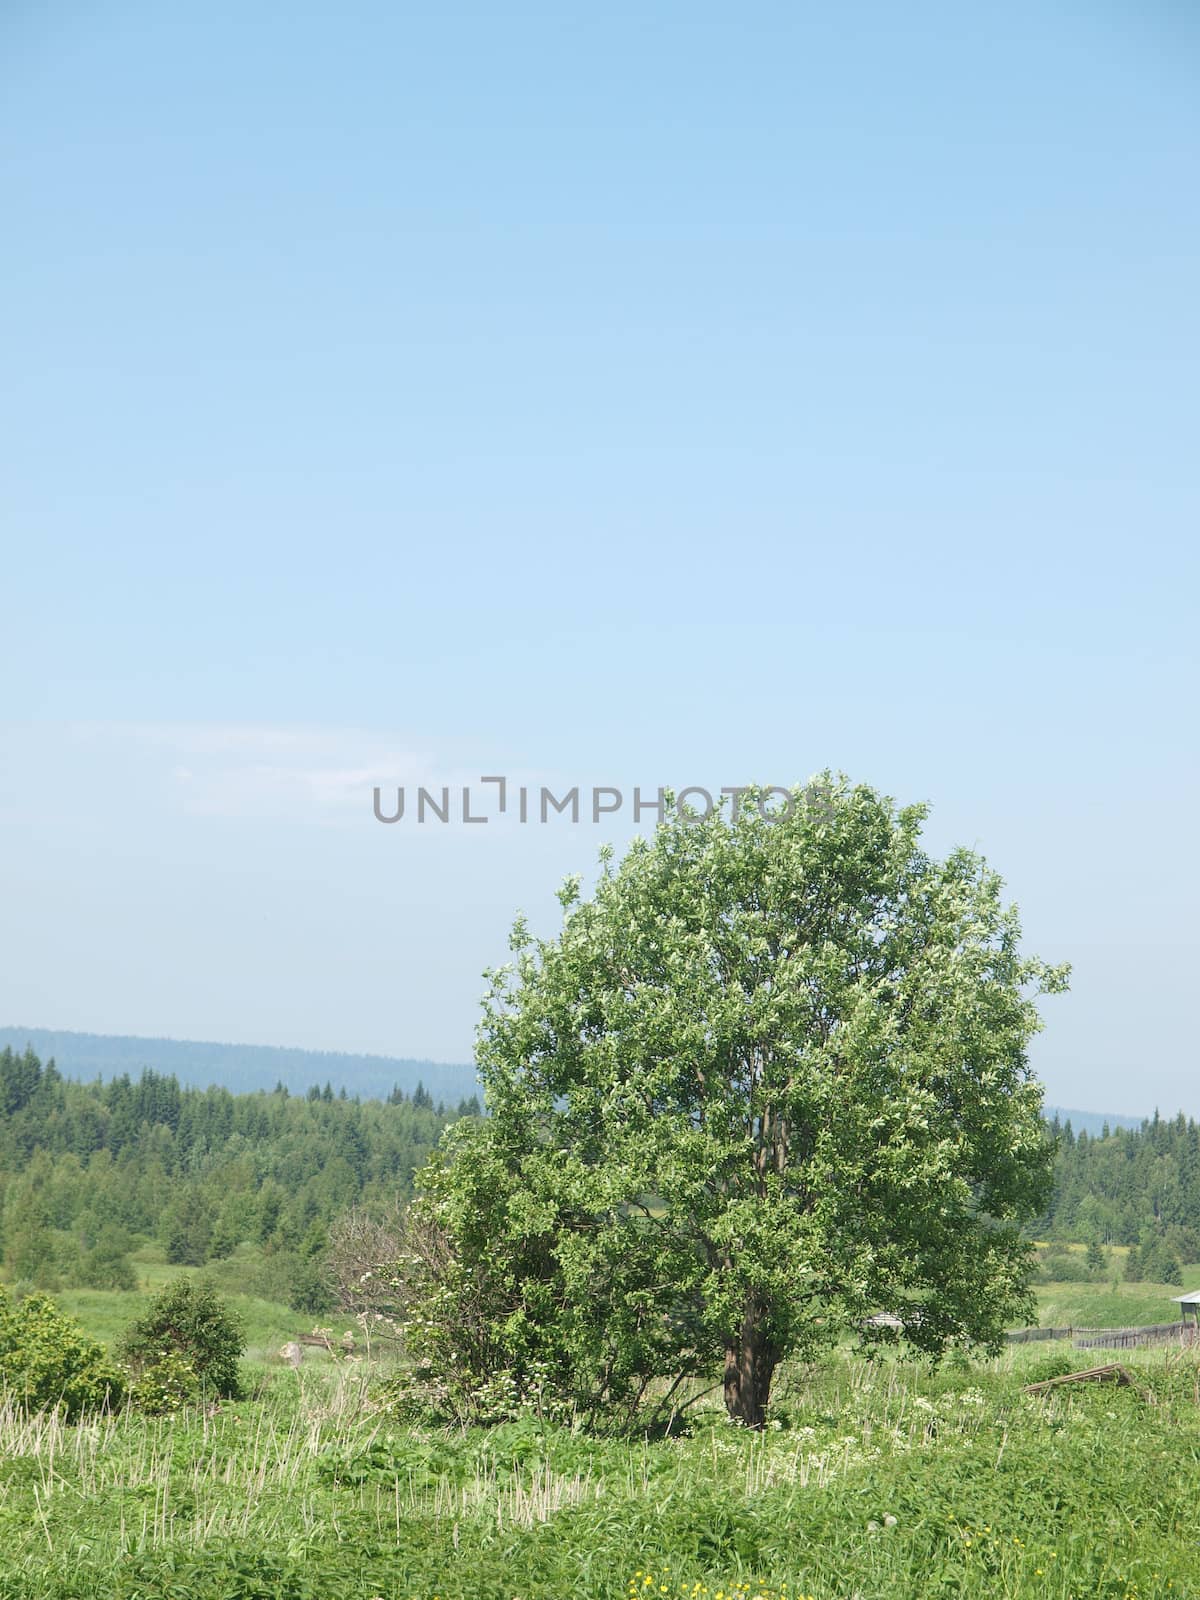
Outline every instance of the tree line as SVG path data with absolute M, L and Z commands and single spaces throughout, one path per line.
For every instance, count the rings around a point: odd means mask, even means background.
M 1200 1260 L 1200 1124 L 1180 1113 L 1171 1120 L 1156 1115 L 1137 1129 L 1104 1129 L 1099 1137 L 1074 1132 L 1069 1122 L 1049 1124 L 1057 1146 L 1051 1201 L 1034 1229 L 1042 1238 L 1131 1246 L 1124 1276 L 1134 1281 L 1179 1282 L 1181 1265 Z
M 327 1083 L 298 1098 L 281 1085 L 271 1093 L 182 1088 L 173 1075 L 151 1071 L 88 1083 L 72 1082 L 30 1050 L 0 1050 L 0 1254 L 8 1279 L 38 1287 L 131 1287 L 137 1279 L 128 1254 L 140 1241 L 156 1240 L 172 1261 L 195 1267 L 226 1259 L 243 1243 L 256 1246 L 263 1257 L 249 1270 L 257 1288 L 306 1310 L 323 1310 L 326 1293 L 322 1260 L 333 1220 L 350 1209 L 385 1214 L 413 1194 L 414 1180 L 450 1121 L 480 1112 L 473 1098 L 448 1109 L 419 1084 L 411 1096 L 395 1088 L 385 1102 L 353 1100 Z M 1133 1247 L 1124 1275 L 1135 1280 L 1179 1281 L 1181 1265 L 1200 1259 L 1200 1124 L 1182 1114 L 1170 1120 L 1157 1115 L 1138 1129 L 1107 1128 L 1095 1136 L 1053 1119 L 1048 1131 L 1057 1144 L 1051 1201 L 1030 1231 L 1039 1238 Z
M 173 1076 L 151 1071 L 88 1083 L 72 1082 L 35 1052 L 0 1051 L 0 1255 L 8 1281 L 48 1290 L 75 1286 L 129 1288 L 137 1283 L 129 1252 L 150 1239 L 159 1243 L 171 1262 L 195 1267 L 229 1259 L 243 1246 L 254 1246 L 243 1288 L 314 1312 L 328 1303 L 320 1265 L 331 1219 L 353 1206 L 387 1206 L 412 1194 L 414 1174 L 424 1165 L 447 1123 L 480 1110 L 473 1099 L 448 1109 L 419 1085 L 411 1096 L 397 1089 L 384 1101 L 360 1101 L 316 1084 L 301 1098 L 280 1085 L 272 1092 L 235 1094 L 224 1088 L 184 1089 Z

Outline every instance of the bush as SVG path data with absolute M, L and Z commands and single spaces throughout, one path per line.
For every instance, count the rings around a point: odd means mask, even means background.
M 122 1254 L 114 1256 L 90 1251 L 83 1259 L 75 1280 L 79 1287 L 132 1292 L 138 1289 L 138 1278 L 136 1270 L 128 1255 Z
M 137 1408 L 150 1415 L 166 1415 L 174 1413 L 199 1399 L 200 1385 L 193 1363 L 173 1349 L 167 1348 L 161 1352 L 156 1360 L 145 1366 L 130 1388 L 130 1398 Z
M 245 1345 L 244 1330 L 238 1317 L 220 1300 L 211 1285 L 183 1277 L 163 1290 L 153 1301 L 145 1314 L 128 1327 L 120 1339 L 119 1352 L 140 1384 L 153 1367 L 162 1367 L 169 1356 L 176 1356 L 191 1366 L 199 1392 L 235 1398 L 240 1392 L 238 1362 Z
M 1069 1374 L 1082 1369 L 1080 1362 L 1072 1352 L 1064 1351 L 1056 1351 L 1040 1357 L 1017 1369 L 1015 1375 L 1020 1385 L 1033 1384 Z
M 123 1399 L 124 1379 L 101 1345 L 87 1338 L 77 1322 L 62 1313 L 47 1296 L 34 1293 L 15 1306 L 5 1290 L 0 1287 L 0 1384 L 19 1395 L 32 1410 L 62 1407 L 69 1419 Z
M 84 1287 L 130 1291 L 138 1288 L 137 1275 L 128 1254 L 130 1239 L 125 1230 L 109 1225 L 102 1229 L 91 1247 L 82 1258 L 75 1272 L 73 1281 Z
M 333 1297 L 317 1264 L 290 1250 L 275 1250 L 263 1256 L 256 1247 L 252 1253 L 239 1252 L 210 1266 L 206 1275 L 225 1293 L 238 1293 L 286 1304 L 292 1309 L 308 1315 L 323 1314 L 333 1309 Z
M 1086 1260 L 1079 1255 L 1061 1248 L 1053 1248 L 1041 1256 L 1040 1264 L 1046 1281 L 1055 1282 L 1086 1282 L 1090 1275 Z

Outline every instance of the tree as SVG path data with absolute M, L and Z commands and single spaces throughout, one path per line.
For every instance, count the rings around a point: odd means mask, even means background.
M 401 1207 L 391 1206 L 378 1215 L 355 1207 L 338 1217 L 331 1226 L 322 1259 L 323 1276 L 339 1309 L 365 1319 L 368 1328 L 378 1323 L 391 1323 L 400 1312 L 393 1279 L 382 1267 L 395 1262 L 405 1248 L 407 1239 L 405 1215 Z
M 237 1217 L 231 1209 L 226 1208 L 218 1217 L 213 1227 L 208 1243 L 207 1256 L 209 1260 L 224 1260 L 233 1254 L 240 1241 Z
M 207 1260 L 212 1232 L 212 1220 L 209 1208 L 203 1197 L 194 1187 L 187 1186 L 168 1209 L 162 1220 L 162 1236 L 167 1261 L 172 1264 L 195 1266 L 201 1265 Z
M 143 1315 L 124 1330 L 117 1351 L 139 1381 L 151 1369 L 168 1358 L 173 1364 L 177 1357 L 188 1364 L 202 1391 L 222 1396 L 237 1396 L 240 1390 L 238 1362 L 245 1345 L 244 1330 L 238 1317 L 219 1299 L 211 1285 L 183 1276 L 162 1290 Z
M 1027 1068 L 1026 1044 L 1039 1026 L 1036 996 L 1065 988 L 1067 972 L 1020 955 L 1018 913 L 1001 902 L 1001 881 L 976 854 L 960 849 L 939 863 L 920 847 L 924 806 L 900 808 L 870 788 L 824 778 L 822 790 L 793 791 L 786 803 L 746 790 L 735 812 L 670 816 L 615 867 L 607 850 L 590 901 L 573 878 L 559 893 L 565 916 L 559 937 L 535 941 L 519 919 L 510 940 L 516 963 L 493 972 L 477 1049 L 489 1118 L 455 1125 L 427 1174 L 420 1214 L 444 1233 L 443 1251 L 407 1256 L 397 1271 L 411 1308 L 410 1341 L 419 1360 L 464 1384 L 503 1368 L 520 1384 L 554 1382 L 587 1414 L 638 1413 L 719 1366 L 730 1417 L 762 1427 L 774 1372 L 787 1355 L 806 1355 L 874 1310 L 896 1312 L 908 1342 L 936 1356 L 957 1340 L 996 1348 L 1008 1320 L 1028 1313 L 1029 1251 L 1020 1224 L 1046 1207 L 1053 1149 L 1040 1118 L 1041 1090 Z M 896 1330 L 873 1327 L 866 1339 L 894 1339 Z
M 1160 1232 L 1147 1241 L 1143 1243 L 1141 1255 L 1141 1277 L 1144 1281 L 1178 1285 L 1182 1283 L 1182 1266 L 1166 1235 Z
M 8 1197 L 4 1216 L 5 1263 L 11 1280 L 35 1284 L 40 1287 L 56 1287 L 55 1260 L 55 1239 L 46 1205 L 44 1176 L 29 1171 L 19 1185 L 14 1185 Z
M 1092 1239 L 1087 1246 L 1085 1258 L 1087 1269 L 1094 1274 L 1103 1274 L 1107 1267 L 1107 1253 L 1103 1247 L 1096 1239 Z
M 132 1291 L 138 1288 L 137 1275 L 129 1256 L 130 1240 L 125 1230 L 114 1224 L 104 1224 L 94 1243 L 83 1258 L 78 1275 L 78 1282 L 86 1287 Z

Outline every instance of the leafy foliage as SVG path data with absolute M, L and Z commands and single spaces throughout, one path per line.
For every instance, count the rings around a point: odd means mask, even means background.
M 0 1287 L 0 1384 L 32 1410 L 61 1408 L 70 1420 L 85 1412 L 121 1402 L 124 1390 L 123 1377 L 101 1346 L 88 1338 L 78 1324 L 61 1313 L 48 1296 L 33 1294 L 14 1305 L 6 1290 Z
M 140 1364 L 138 1374 L 130 1386 L 129 1397 L 139 1410 L 151 1416 L 170 1415 L 200 1399 L 201 1385 L 193 1361 L 176 1349 L 168 1347 L 160 1351 L 153 1359 Z
M 220 1300 L 212 1286 L 184 1276 L 168 1286 L 152 1302 L 145 1314 L 130 1325 L 120 1340 L 119 1353 L 132 1370 L 142 1393 L 148 1394 L 155 1383 L 169 1391 L 183 1383 L 185 1365 L 196 1387 L 205 1394 L 233 1397 L 240 1393 L 239 1360 L 244 1348 L 244 1332 L 238 1319 Z
M 967 850 L 936 863 L 919 845 L 924 811 L 827 778 L 823 805 L 797 790 L 786 815 L 768 819 L 751 790 L 734 818 L 671 819 L 614 867 L 606 855 L 593 900 L 582 901 L 576 879 L 560 892 L 565 921 L 558 939 L 534 941 L 519 921 L 512 938 L 516 964 L 493 973 L 477 1052 L 490 1118 L 450 1129 L 414 1210 L 423 1245 L 403 1253 L 395 1276 L 411 1312 L 408 1333 L 420 1370 L 466 1399 L 502 1371 L 524 1396 L 536 1385 L 592 1422 L 670 1415 L 687 1382 L 723 1367 L 726 1404 L 735 1419 L 761 1426 L 774 1370 L 787 1354 L 809 1355 L 870 1311 L 896 1311 L 910 1343 L 934 1355 L 963 1339 L 995 1346 L 1007 1320 L 1027 1309 L 1028 1250 L 1020 1223 L 1045 1205 L 1052 1157 L 1024 1047 L 1039 1024 L 1034 997 L 1064 987 L 1066 971 L 1020 955 L 1017 913 L 1002 904 L 1000 879 Z

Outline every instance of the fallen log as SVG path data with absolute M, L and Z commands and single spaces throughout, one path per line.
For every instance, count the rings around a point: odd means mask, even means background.
M 1060 1386 L 1085 1382 L 1114 1382 L 1123 1386 L 1136 1386 L 1133 1376 L 1125 1366 L 1119 1363 L 1112 1363 L 1074 1373 L 1054 1377 L 1024 1386 L 1024 1393 L 1035 1395 L 1041 1394 Z M 1145 1400 L 1151 1398 L 1146 1390 L 1140 1390 Z

